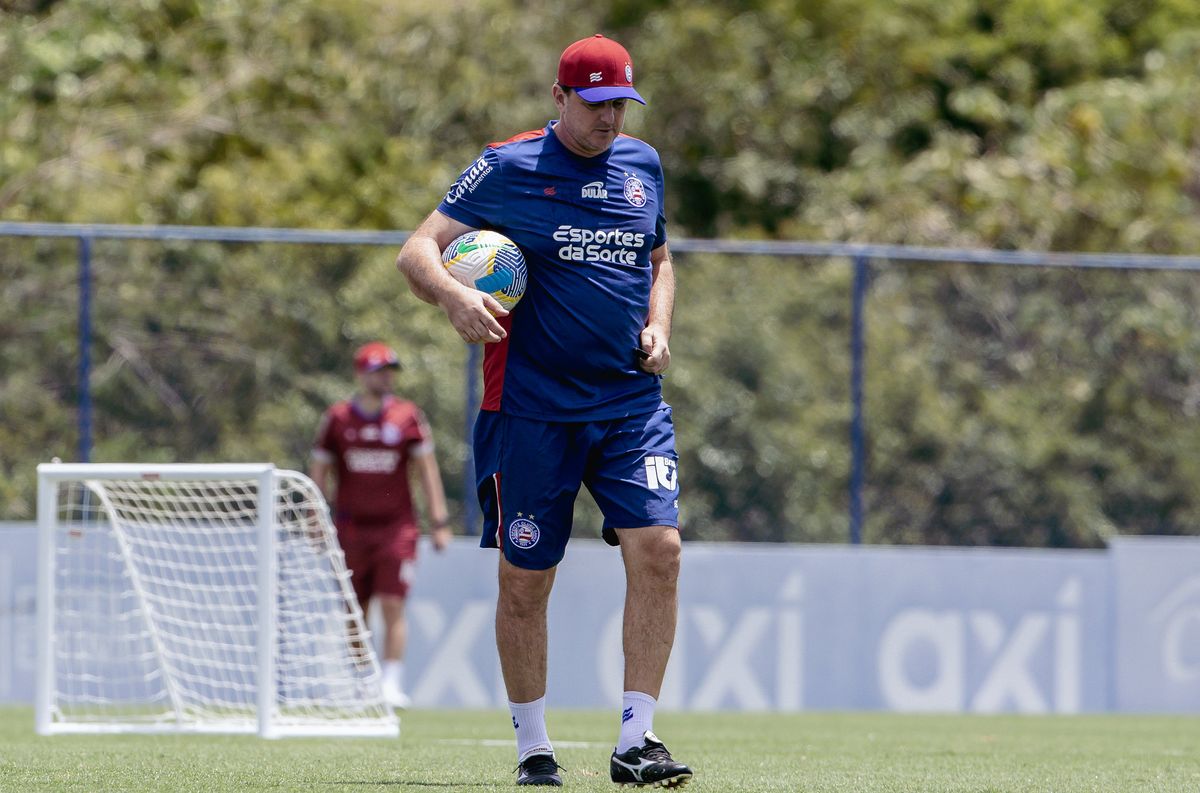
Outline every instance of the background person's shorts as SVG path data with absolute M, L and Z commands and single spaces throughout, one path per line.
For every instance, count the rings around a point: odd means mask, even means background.
M 678 527 L 678 494 L 677 457 L 670 406 L 663 404 L 658 410 L 635 416 L 595 422 L 552 422 L 510 416 L 492 411 L 481 411 L 475 427 L 474 442 L 476 479 L 483 520 L 481 547 L 501 547 L 508 562 L 525 569 L 549 569 L 562 560 L 571 531 L 575 500 L 581 484 L 586 486 L 604 515 L 603 530 L 612 543 L 615 528 L 639 528 L 661 525 Z
M 347 566 L 351 572 L 351 583 L 364 611 L 373 595 L 392 595 L 407 598 L 413 574 L 420 531 L 416 525 L 401 523 L 382 523 L 362 524 L 340 518 L 336 523 L 339 543 L 345 556 Z

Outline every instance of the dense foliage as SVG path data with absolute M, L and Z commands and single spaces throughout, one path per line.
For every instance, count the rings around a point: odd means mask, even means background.
M 1200 247 L 1200 80 L 1200 6 L 1179 0 L 826 0 L 822 2 L 621 0 L 611 2 L 216 0 L 14 0 L 0 9 L 0 220 L 379 229 L 412 229 L 484 143 L 543 125 L 553 112 L 548 90 L 562 45 L 598 30 L 621 39 L 634 54 L 638 84 L 651 106 L 630 111 L 626 129 L 663 153 L 673 235 L 828 240 L 1015 249 L 1193 253 Z M 1197 533 L 1200 518 L 1200 273 L 1057 270 L 874 262 L 867 331 L 868 541 L 1091 547 L 1112 533 Z M 96 241 L 94 252 L 95 460 L 260 460 L 301 468 L 320 409 L 352 388 L 346 359 L 355 345 L 376 336 L 396 343 L 408 366 L 399 384 L 431 414 L 452 499 L 462 506 L 464 352 L 438 311 L 408 295 L 385 248 Z M 839 542 L 847 537 L 849 265 L 846 261 L 680 255 L 673 370 L 665 383 L 680 431 L 685 519 L 696 537 Z M 35 462 L 76 456 L 76 246 L 72 241 L 0 239 L 0 519 L 32 517 Z M 594 507 L 582 506 L 580 531 L 595 531 Z

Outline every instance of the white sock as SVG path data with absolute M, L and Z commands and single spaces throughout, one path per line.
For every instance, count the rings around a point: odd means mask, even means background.
M 545 721 L 545 696 L 528 703 L 514 703 L 510 701 L 509 705 L 516 734 L 518 763 L 535 754 L 553 754 L 553 748 L 548 737 Z
M 657 700 L 645 693 L 634 691 L 626 691 L 623 696 L 622 711 L 622 720 L 616 749 L 616 753 L 620 754 L 636 746 L 642 746 L 644 733 L 653 729 L 653 718 Z
M 397 660 L 384 660 L 382 663 L 382 680 L 385 685 L 393 685 L 398 691 L 403 691 L 404 665 L 403 661 Z

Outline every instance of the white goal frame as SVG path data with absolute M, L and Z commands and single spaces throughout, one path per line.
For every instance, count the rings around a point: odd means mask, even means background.
M 346 596 L 347 619 L 357 627 L 360 646 L 355 645 L 366 682 L 369 717 L 342 720 L 313 718 L 313 724 L 280 718 L 278 703 L 280 682 L 277 678 L 276 649 L 280 640 L 277 618 L 278 596 L 256 597 L 254 673 L 256 725 L 248 718 L 240 725 L 215 724 L 181 718 L 142 723 L 124 723 L 119 717 L 75 722 L 63 718 L 58 706 L 56 611 L 59 607 L 56 574 L 60 553 L 60 486 L 64 484 L 130 480 L 153 482 L 209 482 L 219 480 L 253 483 L 256 492 L 255 531 L 257 541 L 255 579 L 258 593 L 278 591 L 279 526 L 277 512 L 278 484 L 282 475 L 311 486 L 311 480 L 293 471 L 278 471 L 273 464 L 122 464 L 49 463 L 38 465 L 37 637 L 36 714 L 35 724 L 38 734 L 138 732 L 255 733 L 264 738 L 310 735 L 398 737 L 399 721 L 391 707 L 374 708 L 376 700 L 381 703 L 380 672 L 362 611 L 349 584 L 349 575 L 324 500 L 317 498 L 318 509 L 314 513 L 323 537 L 328 538 L 337 584 Z M 145 600 L 136 572 L 129 575 L 136 600 Z

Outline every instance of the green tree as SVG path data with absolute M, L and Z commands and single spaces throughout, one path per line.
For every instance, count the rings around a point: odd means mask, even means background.
M 557 55 L 565 43 L 601 30 L 629 46 L 649 108 L 630 111 L 627 130 L 663 152 L 672 235 L 825 240 L 1012 249 L 1194 253 L 1197 239 L 1200 8 L 1191 3 L 1120 0 L 721 2 L 463 2 L 146 0 L 136 4 L 24 1 L 0 12 L 0 218 L 14 220 L 379 229 L 413 229 L 484 143 L 545 124 Z M 873 541 L 1093 546 L 1115 531 L 1194 533 L 1199 525 L 1200 280 L 1195 273 L 1120 273 L 876 262 L 868 307 L 867 410 L 869 449 L 867 538 Z M 399 385 L 431 414 L 452 499 L 462 505 L 464 351 L 437 310 L 408 295 L 385 248 L 96 241 L 94 255 L 95 460 L 268 460 L 302 467 L 319 411 L 351 388 L 347 357 L 358 342 L 382 337 L 398 346 L 407 366 Z M 725 539 L 840 541 L 847 535 L 849 261 L 679 255 L 674 365 L 664 385 L 680 428 L 685 518 L 694 536 Z M 32 516 L 35 462 L 76 453 L 76 246 L 73 242 L 0 238 L 0 518 Z M 583 505 L 579 523 L 595 525 L 595 507 Z

